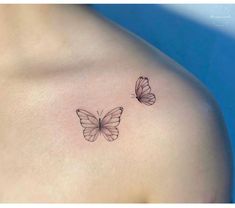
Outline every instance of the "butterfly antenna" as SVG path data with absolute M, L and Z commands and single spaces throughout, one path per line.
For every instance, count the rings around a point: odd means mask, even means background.
M 100 116 L 102 115 L 103 111 L 102 109 Z
M 135 94 L 131 94 L 131 98 L 135 98 L 137 96 Z

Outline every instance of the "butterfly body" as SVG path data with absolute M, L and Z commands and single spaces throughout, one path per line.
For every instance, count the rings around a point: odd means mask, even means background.
M 101 120 L 100 116 L 98 119 L 91 113 L 85 110 L 81 109 L 77 109 L 76 112 L 80 120 L 81 125 L 84 129 L 83 130 L 83 134 L 85 139 L 90 142 L 94 142 L 98 137 L 98 135 L 102 134 L 107 141 L 113 141 L 117 139 L 119 134 L 119 131 L 117 127 L 118 126 L 120 122 L 120 118 L 123 111 L 123 107 L 117 107 L 108 112 Z
M 98 126 L 100 132 L 102 128 L 101 118 L 99 118 L 99 121 Z
M 140 102 L 141 102 L 141 97 L 139 96 L 134 97 Z

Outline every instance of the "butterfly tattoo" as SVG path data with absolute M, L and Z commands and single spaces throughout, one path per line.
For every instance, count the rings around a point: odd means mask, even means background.
M 118 138 L 119 132 L 118 128 L 116 127 L 119 125 L 121 116 L 123 111 L 123 107 L 117 107 L 109 111 L 101 120 L 99 113 L 98 114 L 99 118 L 97 118 L 91 113 L 85 110 L 79 109 L 75 110 L 80 120 L 81 125 L 84 129 L 83 130 L 83 134 L 85 139 L 90 142 L 95 142 L 98 137 L 98 135 L 102 134 L 106 140 L 110 142 L 115 140 Z
M 135 97 L 139 102 L 149 106 L 154 104 L 156 100 L 155 94 L 153 93 L 151 93 L 151 88 L 149 84 L 149 79 L 146 77 L 140 76 L 136 82 L 135 87 Z

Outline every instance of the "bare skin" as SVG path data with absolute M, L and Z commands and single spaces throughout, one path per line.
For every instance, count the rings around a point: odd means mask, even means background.
M 229 202 L 231 198 L 231 155 L 226 130 L 219 109 L 211 96 L 201 84 L 181 67 L 161 53 L 140 40 L 104 20 L 82 6 L 61 6 L 51 5 L 23 6 L 0 6 L 0 37 L 1 41 L 0 74 L 0 202 Z M 85 109 L 97 116 L 96 111 L 108 111 L 120 105 L 124 109 L 119 127 L 119 138 L 109 143 L 101 134 L 95 142 L 89 142 L 84 139 L 76 108 Z M 142 75 L 149 77 L 152 90 L 157 99 L 155 105 L 149 106 L 139 103 L 137 99 L 131 98 L 137 78 Z

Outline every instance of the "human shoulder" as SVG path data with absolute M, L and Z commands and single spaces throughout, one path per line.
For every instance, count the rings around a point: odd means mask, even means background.
M 143 143 L 139 148 L 143 149 L 144 166 L 143 173 L 148 180 L 149 194 L 149 200 L 156 202 L 229 202 L 231 195 L 231 155 L 229 141 L 223 119 L 218 105 L 213 97 L 208 91 L 197 79 L 187 72 L 180 66 L 166 57 L 165 62 L 161 67 L 157 64 L 155 69 L 147 70 L 145 73 L 149 74 L 151 82 L 151 88 L 156 94 L 156 103 L 152 106 L 148 108 L 145 106 L 138 106 L 138 113 L 145 111 L 141 116 L 141 118 L 145 117 L 144 121 L 138 133 L 143 136 Z

